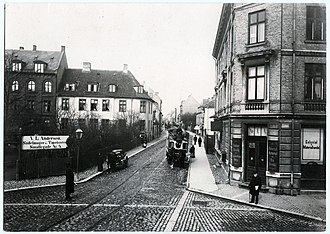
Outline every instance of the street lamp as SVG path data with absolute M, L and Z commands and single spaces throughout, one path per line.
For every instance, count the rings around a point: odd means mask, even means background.
M 76 132 L 76 139 L 78 140 L 77 159 L 77 168 L 76 166 L 77 174 L 77 181 L 79 180 L 78 175 L 78 169 L 79 161 L 80 141 L 83 135 L 83 131 L 81 129 L 77 129 Z

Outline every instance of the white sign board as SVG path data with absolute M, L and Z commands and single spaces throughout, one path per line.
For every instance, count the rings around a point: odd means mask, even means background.
M 23 136 L 22 139 L 22 150 L 38 150 L 57 149 L 63 149 L 67 148 L 67 146 L 66 142 L 69 136 L 43 136 L 36 135 L 32 136 Z
M 302 131 L 302 161 L 306 160 L 309 161 L 322 161 L 323 159 L 323 129 L 311 128 L 303 128 Z

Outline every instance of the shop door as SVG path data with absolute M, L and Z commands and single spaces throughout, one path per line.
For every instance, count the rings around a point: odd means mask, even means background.
M 247 143 L 246 146 L 246 158 L 245 163 L 246 161 L 245 174 L 245 181 L 248 182 L 250 181 L 255 171 L 258 171 L 258 173 L 261 178 L 262 184 L 266 184 L 266 168 L 267 146 L 267 137 L 248 137 Z

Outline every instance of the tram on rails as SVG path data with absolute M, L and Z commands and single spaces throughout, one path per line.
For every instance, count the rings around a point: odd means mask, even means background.
M 173 127 L 175 128 L 168 129 L 168 134 L 166 142 L 166 155 L 168 163 L 172 166 L 176 167 L 180 167 L 182 168 L 189 164 L 188 150 L 189 134 L 179 127 Z

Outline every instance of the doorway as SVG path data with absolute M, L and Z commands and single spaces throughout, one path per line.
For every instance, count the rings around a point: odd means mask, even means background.
M 258 137 L 253 136 L 255 137 L 248 137 L 246 146 L 245 175 L 245 182 L 249 182 L 251 179 L 255 171 L 258 171 L 258 173 L 261 178 L 261 180 L 262 184 L 266 184 L 266 170 L 267 148 L 267 137 L 262 136 Z

